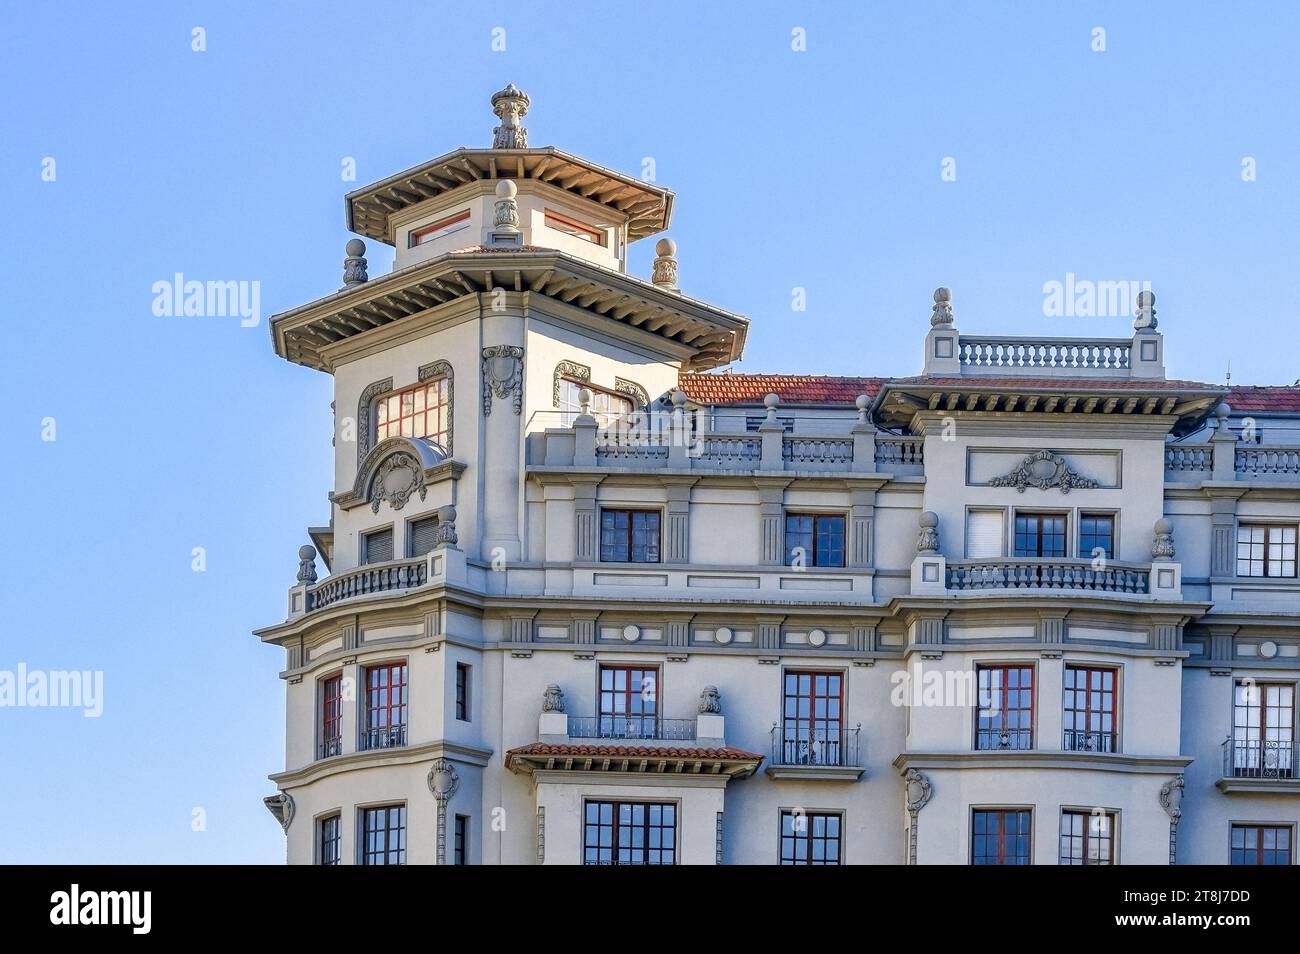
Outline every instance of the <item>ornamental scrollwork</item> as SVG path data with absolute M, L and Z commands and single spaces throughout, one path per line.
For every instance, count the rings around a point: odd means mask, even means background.
M 522 374 L 524 349 L 516 346 L 501 345 L 482 349 L 483 399 L 484 416 L 490 416 L 494 397 L 500 399 L 512 397 L 514 414 L 522 414 Z
M 1082 476 L 1070 468 L 1066 460 L 1048 449 L 1042 449 L 1036 453 L 1024 458 L 1018 466 L 1007 474 L 990 480 L 989 487 L 1013 487 L 1022 494 L 1028 486 L 1045 491 L 1054 487 L 1068 494 L 1072 488 L 1091 489 L 1099 487 L 1098 481 Z

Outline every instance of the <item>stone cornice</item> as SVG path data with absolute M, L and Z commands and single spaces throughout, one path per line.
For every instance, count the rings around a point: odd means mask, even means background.
M 924 478 L 895 478 L 892 474 L 879 472 L 854 473 L 850 472 L 822 473 L 791 471 L 751 471 L 661 468 L 651 470 L 613 467 L 583 467 L 547 465 L 527 465 L 527 478 L 540 484 L 597 483 L 616 477 L 620 485 L 649 485 L 679 483 L 686 480 L 702 486 L 769 488 L 784 488 L 793 485 L 808 489 L 877 490 L 893 484 L 916 484 L 918 491 L 924 482 Z
M 493 754 L 491 750 L 441 740 L 395 748 L 358 751 L 315 761 L 305 766 L 267 777 L 281 789 L 287 789 L 308 784 L 333 776 L 359 770 L 366 770 L 388 766 L 402 766 L 442 758 L 476 767 L 487 766 Z
M 967 769 L 981 770 L 992 769 L 1077 769 L 1134 774 L 1177 775 L 1193 761 L 1192 756 L 1150 756 L 1073 752 L 1054 750 L 1010 751 L 902 752 L 891 763 L 902 774 L 908 770 Z

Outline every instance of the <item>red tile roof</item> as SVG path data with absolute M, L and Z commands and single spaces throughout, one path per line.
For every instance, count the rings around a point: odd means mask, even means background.
M 1180 390 L 1211 391 L 1220 390 L 1219 386 L 1198 382 L 1181 380 L 1084 378 L 1028 377 L 986 377 L 973 375 L 968 377 L 953 377 L 919 376 L 887 380 L 890 385 L 947 387 L 969 389 L 984 387 L 1053 390 L 1136 390 L 1140 391 L 1163 390 Z
M 864 394 L 873 399 L 888 378 L 870 377 L 732 373 L 688 373 L 680 375 L 679 384 L 690 400 L 703 405 L 760 404 L 768 393 L 777 393 L 783 404 L 842 404 L 853 406 L 858 396 Z
M 1234 413 L 1300 413 L 1300 384 L 1291 386 L 1251 386 L 1231 388 L 1226 398 L 1227 402 Z
M 511 760 L 517 756 L 541 756 L 610 758 L 623 757 L 745 762 L 750 761 L 756 764 L 762 760 L 764 756 L 739 749 L 726 747 L 713 748 L 687 747 L 637 746 L 611 744 L 569 744 L 536 742 L 507 751 L 505 760 L 506 768 L 510 767 Z

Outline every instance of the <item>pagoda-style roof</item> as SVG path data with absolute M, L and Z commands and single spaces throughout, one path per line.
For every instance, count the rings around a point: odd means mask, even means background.
M 686 364 L 693 369 L 709 369 L 734 360 L 741 355 L 748 326 L 746 318 L 635 277 L 605 268 L 559 250 L 536 248 L 490 248 L 477 246 L 448 253 L 345 288 L 328 296 L 274 316 L 269 324 L 276 352 L 290 361 L 320 370 L 333 370 L 322 351 L 335 344 L 465 297 L 500 288 L 539 295 L 623 325 L 630 333 L 645 332 L 686 353 Z
M 580 199 L 596 202 L 628 217 L 628 242 L 635 241 L 668 229 L 674 196 L 671 191 L 623 174 L 550 146 L 525 149 L 461 148 L 347 194 L 345 201 L 348 230 L 390 245 L 396 242 L 391 220 L 393 214 L 424 201 L 437 198 L 463 186 L 486 180 L 509 179 L 519 182 L 533 180 L 558 188 Z

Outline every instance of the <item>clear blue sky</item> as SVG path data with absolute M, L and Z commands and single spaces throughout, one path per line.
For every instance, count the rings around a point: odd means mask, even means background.
M 686 292 L 751 316 L 750 348 L 739 370 L 855 374 L 917 373 L 933 287 L 949 284 L 962 331 L 1124 335 L 1126 319 L 1044 318 L 1042 285 L 1070 273 L 1093 280 L 1150 280 L 1155 290 L 1171 375 L 1219 382 L 1231 358 L 1234 382 L 1286 383 L 1300 375 L 1295 314 L 1300 243 L 1300 98 L 1295 5 L 897 3 L 735 4 L 731 11 L 690 4 L 177 3 L 21 5 L 0 41 L 0 178 L 11 217 L 3 283 L 7 356 L 0 430 L 11 487 L 1 577 L 6 613 L 0 666 L 104 671 L 104 715 L 92 720 L 68 710 L 0 709 L 0 861 L 280 862 L 284 838 L 260 802 L 282 762 L 282 654 L 255 641 L 249 630 L 281 619 L 306 527 L 328 520 L 330 379 L 273 357 L 264 317 L 337 288 L 344 242 L 342 159 L 355 157 L 359 185 L 461 145 L 490 145 L 489 95 L 511 80 L 533 95 L 530 137 L 637 175 L 647 155 L 678 198 L 674 227 Z M 263 323 L 249 330 L 233 319 L 155 317 L 151 286 L 179 272 L 196 279 L 260 281 Z M 634 248 L 632 270 L 648 275 L 651 248 Z M 793 287 L 807 288 L 807 312 L 790 310 Z M 792 28 L 806 28 L 807 52 L 791 51 Z M 1255 158 L 1258 181 L 1242 182 L 1242 157 Z M 943 158 L 956 159 L 957 181 L 940 181 Z M 191 51 L 193 27 L 205 28 L 207 52 Z M 491 50 L 492 28 L 506 28 L 506 52 Z M 192 571 L 192 548 L 206 548 L 206 572 Z M 43 158 L 56 159 L 56 181 L 41 181 Z M 372 276 L 392 259 L 372 245 Z M 1106 29 L 1106 52 L 1090 49 L 1096 26 Z M 191 831 L 194 808 L 206 810 L 206 832 Z M 56 419 L 56 442 L 40 440 L 46 417 Z

